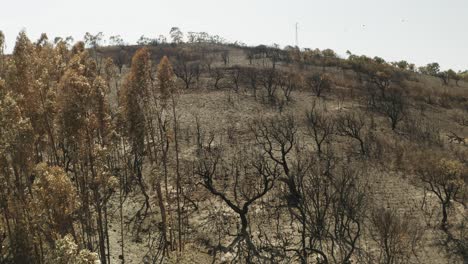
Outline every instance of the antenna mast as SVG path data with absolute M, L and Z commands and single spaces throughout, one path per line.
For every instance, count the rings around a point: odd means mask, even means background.
M 298 36 L 298 24 L 296 21 L 295 28 L 295 41 L 296 47 L 299 47 Z

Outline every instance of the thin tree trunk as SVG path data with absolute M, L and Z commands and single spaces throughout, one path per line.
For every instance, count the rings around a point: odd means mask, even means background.
M 182 244 L 182 222 L 180 200 L 181 187 L 180 176 L 180 165 L 179 156 L 178 133 L 178 124 L 176 112 L 176 107 L 174 95 L 172 95 L 172 106 L 174 121 L 174 135 L 176 162 L 176 198 L 177 202 L 178 226 L 178 246 L 179 252 L 181 252 L 183 247 Z

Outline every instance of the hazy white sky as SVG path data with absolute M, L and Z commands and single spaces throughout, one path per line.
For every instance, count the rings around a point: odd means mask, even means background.
M 51 40 L 56 36 L 72 36 L 76 39 L 81 39 L 86 32 L 96 33 L 102 30 L 106 37 L 119 34 L 128 42 L 133 43 L 142 35 L 154 38 L 161 34 L 167 35 L 171 26 L 179 26 L 183 32 L 194 31 L 202 31 L 222 36 L 229 40 L 238 40 L 250 45 L 278 43 L 283 46 L 295 43 L 294 24 L 299 22 L 299 43 L 301 47 L 320 48 L 332 48 L 339 54 L 344 55 L 347 49 L 357 54 L 382 57 L 389 61 L 404 59 L 420 65 L 435 61 L 440 63 L 443 69 L 452 68 L 456 70 L 468 70 L 468 0 L 282 0 L 164 0 L 22 0 L 0 0 L 0 30 L 3 30 L 7 38 L 8 51 L 12 49 L 16 36 L 21 29 L 25 29 L 29 36 L 34 40 L 45 31 Z

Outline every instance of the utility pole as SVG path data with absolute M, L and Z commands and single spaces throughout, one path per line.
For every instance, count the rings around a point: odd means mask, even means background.
M 296 47 L 299 47 L 298 36 L 298 24 L 296 21 L 295 28 L 295 41 Z

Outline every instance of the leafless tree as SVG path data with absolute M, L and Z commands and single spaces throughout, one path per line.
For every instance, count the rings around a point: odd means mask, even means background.
M 209 75 L 210 73 L 211 75 L 212 65 L 215 59 L 213 55 L 211 54 L 207 54 L 203 56 L 203 63 L 208 71 Z
M 377 209 L 372 212 L 370 219 L 371 220 L 370 233 L 372 238 L 378 245 L 380 253 L 378 257 L 379 263 L 389 264 L 410 263 L 410 261 L 413 257 L 417 257 L 416 253 L 422 234 L 422 230 L 418 223 L 412 219 L 408 214 L 401 217 L 392 209 Z
M 466 209 L 466 194 L 467 170 L 466 165 L 457 160 L 442 157 L 440 153 L 433 153 L 432 151 L 430 155 L 421 154 L 416 160 L 415 171 L 419 178 L 424 184 L 424 189 L 436 196 L 440 204 L 442 216 L 441 221 L 441 229 L 448 232 L 449 216 L 449 208 L 451 208 L 453 202 L 460 202 Z
M 408 115 L 404 120 L 402 124 L 400 129 L 402 132 L 408 139 L 421 145 L 438 146 L 442 146 L 443 143 L 441 137 L 441 132 L 439 128 L 434 124 L 425 119 L 420 116 L 414 116 Z
M 229 64 L 230 58 L 230 54 L 229 50 L 225 50 L 221 52 L 221 58 L 224 64 L 224 66 L 227 66 Z
M 252 61 L 253 61 L 255 57 L 255 53 L 254 50 L 249 48 L 249 49 L 245 51 L 246 57 L 249 61 L 249 65 L 252 65 Z
M 323 143 L 330 143 L 331 137 L 333 136 L 335 129 L 335 123 L 333 118 L 325 114 L 322 110 L 319 109 L 314 100 L 311 110 L 306 113 L 307 120 L 307 124 L 309 135 L 313 138 L 316 145 L 318 154 L 321 155 L 322 153 L 322 147 Z
M 196 128 L 195 126 L 196 131 L 195 132 L 197 148 L 197 155 L 201 154 L 203 150 L 207 150 L 209 152 L 213 151 L 212 150 L 212 146 L 215 138 L 215 134 L 211 131 L 209 132 L 202 126 L 201 121 L 198 115 L 195 115 L 195 122 Z
M 277 71 L 273 68 L 267 68 L 261 70 L 259 78 L 259 81 L 265 90 L 267 97 L 268 102 L 272 104 L 276 103 L 276 90 L 278 89 L 279 83 L 279 75 Z
M 256 68 L 250 67 L 245 69 L 243 73 L 244 73 L 245 82 L 249 84 L 253 92 L 253 95 L 256 100 L 257 96 L 257 89 L 259 81 L 259 72 Z
M 364 85 L 365 95 L 365 102 L 368 109 L 374 111 L 377 109 L 377 102 L 380 97 L 380 96 L 376 87 L 376 85 L 370 82 L 366 82 Z
M 323 92 L 327 91 L 331 88 L 332 84 L 331 80 L 329 76 L 325 74 L 313 74 L 313 75 L 306 77 L 305 82 L 306 86 L 318 97 L 320 97 L 323 93 Z
M 346 113 L 339 116 L 336 121 L 337 131 L 338 135 L 348 137 L 353 139 L 359 142 L 360 151 L 362 155 L 368 155 L 368 147 L 365 141 L 365 128 L 366 124 L 364 118 L 361 114 L 350 113 Z
M 381 97 L 384 98 L 386 97 L 386 92 L 389 88 L 391 84 L 392 78 L 392 73 L 388 71 L 370 71 L 369 73 L 370 81 L 379 89 L 381 93 Z
M 278 166 L 267 161 L 263 156 L 247 150 L 243 150 L 230 158 L 225 157 L 221 149 L 209 152 L 206 152 L 199 158 L 196 173 L 202 180 L 201 184 L 212 194 L 219 198 L 233 211 L 238 215 L 240 223 L 238 233 L 232 242 L 227 246 L 218 247 L 223 251 L 230 251 L 241 242 L 245 242 L 247 247 L 247 252 L 246 263 L 253 263 L 254 259 L 261 257 L 257 248 L 251 238 L 248 216 L 249 209 L 251 205 L 264 196 L 273 188 L 275 181 L 279 174 Z
M 266 48 L 266 57 L 269 58 L 272 64 L 272 68 L 275 69 L 276 67 L 276 65 L 279 61 L 281 57 L 281 50 L 279 49 L 279 45 L 275 44 L 271 47 Z
M 285 177 L 280 180 L 285 182 L 294 194 L 296 188 L 294 180 L 290 174 L 290 168 L 287 157 L 293 148 L 297 138 L 297 125 L 295 119 L 290 115 L 285 115 L 257 120 L 254 124 L 251 125 L 251 129 L 256 139 L 256 141 L 267 155 L 275 162 L 283 168 Z
M 353 168 L 352 164 L 342 164 L 330 151 L 318 158 L 313 158 L 309 155 L 304 155 L 304 151 L 298 150 L 296 157 L 291 166 L 297 187 L 297 197 L 294 203 L 288 203 L 293 218 L 300 225 L 299 232 L 301 240 L 300 247 L 295 249 L 302 263 L 307 263 L 313 258 L 322 263 L 349 263 L 353 255 L 359 254 L 359 240 L 362 236 L 366 207 L 366 186 L 362 182 L 359 171 Z
M 301 80 L 301 76 L 297 74 L 293 73 L 285 73 L 280 80 L 280 86 L 284 96 L 287 102 L 291 101 L 291 94 L 294 90 L 298 90 L 301 86 L 302 85 Z
M 116 66 L 118 67 L 120 75 L 121 73 L 122 75 L 122 70 L 124 65 L 129 64 L 129 57 L 128 52 L 125 47 L 122 46 L 118 48 L 120 49 L 115 59 Z
M 364 218 L 365 202 L 365 186 L 361 184 L 358 171 L 354 170 L 348 163 L 335 168 L 335 158 L 331 152 L 317 159 L 312 159 L 310 154 L 298 144 L 297 127 L 292 117 L 286 116 L 281 116 L 273 118 L 260 120 L 252 128 L 257 142 L 267 156 L 282 169 L 278 180 L 286 184 L 284 198 L 290 213 L 301 228 L 299 230 L 301 241 L 298 247 L 289 248 L 290 251 L 294 251 L 302 263 L 308 263 L 310 258 L 317 256 L 324 263 L 334 262 L 339 263 L 348 263 L 358 247 L 358 241 L 362 234 L 362 226 Z
M 239 85 L 240 85 L 242 69 L 238 66 L 233 66 L 227 70 L 229 74 L 231 82 L 234 84 L 234 88 L 236 92 L 239 92 Z
M 392 130 L 395 130 L 397 125 L 405 116 L 406 105 L 403 94 L 400 90 L 394 90 L 387 92 L 386 97 L 378 101 L 377 106 L 377 110 L 384 115 L 389 118 Z
M 200 64 L 195 57 L 182 52 L 177 55 L 175 60 L 173 63 L 174 72 L 178 78 L 180 78 L 184 83 L 186 89 L 189 89 L 200 72 Z
M 221 88 L 220 85 L 221 80 L 225 77 L 225 73 L 223 68 L 214 68 L 211 72 L 211 76 L 214 82 L 214 85 L 215 89 L 219 89 Z

